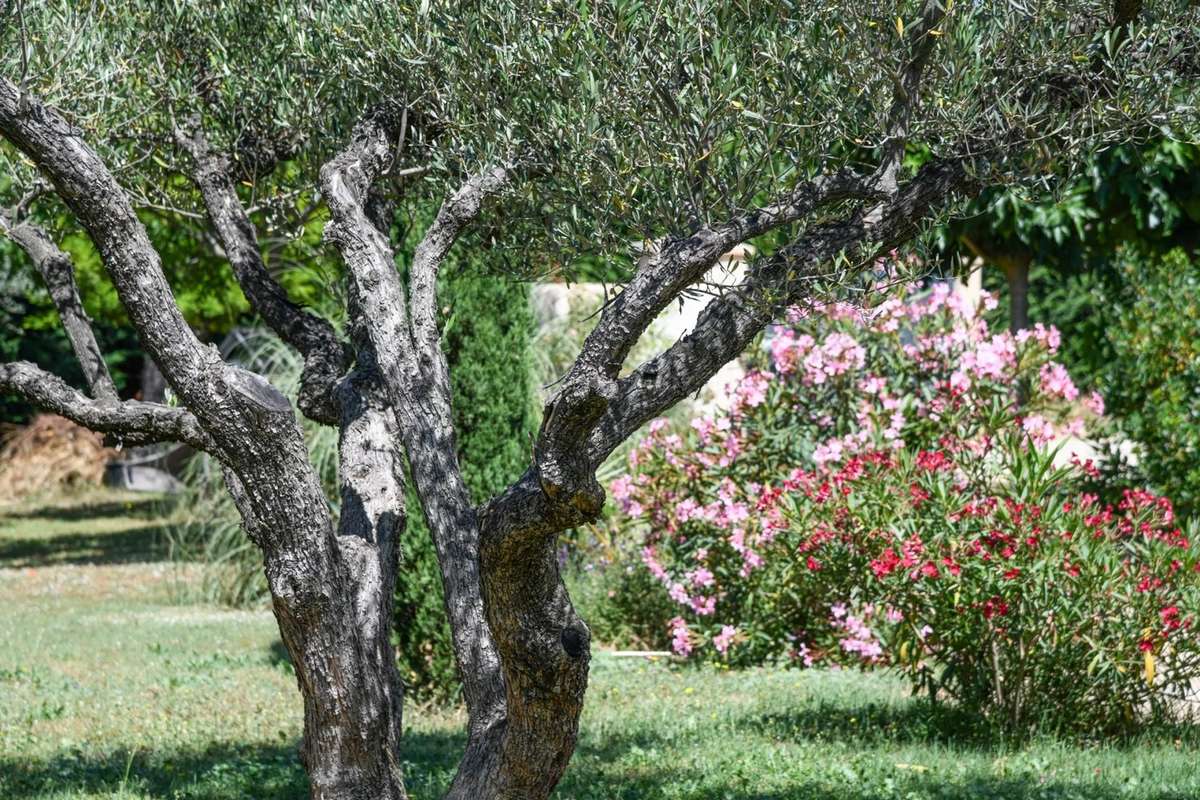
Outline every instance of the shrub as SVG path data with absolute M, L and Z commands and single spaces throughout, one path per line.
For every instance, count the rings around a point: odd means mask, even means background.
M 1137 468 L 1155 488 L 1172 496 L 1182 515 L 1193 515 L 1200 507 L 1200 271 L 1184 250 L 1175 250 L 1160 258 L 1142 257 L 1129 252 L 1121 262 L 1122 296 L 1113 301 L 1107 336 L 1113 355 L 1102 374 L 1108 404 L 1122 432 L 1138 443 Z
M 1078 434 L 1103 408 L 1098 395 L 1081 399 L 1067 371 L 1053 359 L 1060 340 L 1054 328 L 997 334 L 942 285 L 931 292 L 910 301 L 895 294 L 867 311 L 841 305 L 791 314 L 791 325 L 770 332 L 763 364 L 739 385 L 728 412 L 694 420 L 684 433 L 657 424 L 630 456 L 631 474 L 613 483 L 612 495 L 643 530 L 642 564 L 678 608 L 668 626 L 676 653 L 738 665 L 767 662 L 891 665 L 903 670 L 918 688 L 955 699 L 1009 729 L 1117 730 L 1174 708 L 1172 701 L 1200 671 L 1200 648 L 1191 630 L 1200 598 L 1197 549 L 1176 525 L 1169 500 L 1133 490 L 1116 506 L 1104 506 L 1077 487 L 1095 469 L 1090 463 L 1055 466 L 1055 440 Z

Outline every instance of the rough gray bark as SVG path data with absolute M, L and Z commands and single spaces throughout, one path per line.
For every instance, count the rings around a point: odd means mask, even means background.
M 91 399 L 70 386 L 57 376 L 42 370 L 28 362 L 0 363 L 0 391 L 14 394 L 25 398 L 38 407 L 54 412 L 92 430 L 115 435 L 130 446 L 169 441 L 181 441 L 200 449 L 207 449 L 211 443 L 195 417 L 187 410 L 153 403 Z
M 326 590 L 342 600 L 326 609 L 322 625 L 300 624 L 276 610 L 291 653 L 301 653 L 310 676 L 329 683 L 320 687 L 308 686 L 298 670 L 305 704 L 304 760 L 312 781 L 314 798 L 396 800 L 405 796 L 400 764 L 403 686 L 389 641 L 398 558 L 398 534 L 405 522 L 403 463 L 393 414 L 381 391 L 372 353 L 360 348 L 358 369 L 341 379 L 352 355 L 327 322 L 293 304 L 265 269 L 254 227 L 236 195 L 227 160 L 214 152 L 197 125 L 190 132 L 177 131 L 176 139 L 194 158 L 193 180 L 201 194 L 213 226 L 247 298 L 271 328 L 306 357 L 299 400 L 302 410 L 315 420 L 338 424 L 341 505 L 333 567 Z M 266 554 L 273 545 L 270 531 L 263 532 L 260 544 Z M 251 503 L 238 503 L 248 521 L 254 517 Z M 333 663 L 314 658 L 322 652 L 337 654 Z
M 60 116 L 0 78 L 0 133 L 39 165 L 95 242 L 120 298 L 143 343 L 190 412 L 177 412 L 180 426 L 196 421 L 203 434 L 194 440 L 219 459 L 248 534 L 260 547 L 282 637 L 295 667 L 305 704 L 304 756 L 315 799 L 403 798 L 395 747 L 400 729 L 398 681 L 386 652 L 387 599 L 367 600 L 394 571 L 394 517 L 402 512 L 400 484 L 382 485 L 376 469 L 359 479 L 352 470 L 347 479 L 348 491 L 362 502 L 362 514 L 350 517 L 338 536 L 289 402 L 264 379 L 222 361 L 214 348 L 201 346 L 184 321 L 163 275 L 157 255 L 123 191 L 93 151 Z M 85 424 L 139 434 L 148 426 L 145 411 L 156 424 L 166 415 L 145 404 L 110 406 L 67 395 L 44 374 L 32 375 L 21 365 L 5 365 L 3 385 L 43 405 L 58 405 Z M 363 446 L 362 437 L 378 434 L 377 411 L 348 406 L 342 450 L 367 463 L 380 459 Z
M 36 267 L 49 292 L 82 370 L 92 396 L 98 400 L 117 401 L 117 393 L 80 298 L 74 274 L 74 265 L 69 255 L 60 249 L 42 228 L 26 221 L 16 219 L 11 212 L 0 209 L 0 232 L 5 234 L 24 250 Z
M 504 721 L 504 695 L 498 655 L 484 616 L 478 556 L 479 531 L 476 513 L 458 466 L 450 409 L 449 377 L 437 337 L 415 342 L 406 293 L 395 270 L 391 245 L 368 216 L 365 208 L 369 188 L 392 160 L 386 120 L 368 118 L 357 129 L 352 143 L 322 170 L 322 188 L 332 215 L 325 236 L 338 247 L 350 272 L 354 293 L 364 318 L 371 320 L 368 331 L 408 456 L 415 485 L 437 554 L 443 582 L 445 602 L 469 717 L 468 756 L 460 767 L 449 796 L 462 796 L 463 782 L 484 768 L 473 755 L 491 752 L 488 744 Z M 450 243 L 445 243 L 441 255 L 424 261 L 424 270 L 434 270 Z M 438 220 L 446 220 L 451 214 L 439 213 Z M 430 293 L 436 280 L 424 284 Z

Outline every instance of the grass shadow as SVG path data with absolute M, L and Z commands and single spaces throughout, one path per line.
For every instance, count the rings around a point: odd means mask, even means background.
M 160 517 L 168 500 L 158 494 L 150 494 L 144 497 L 118 500 L 100 499 L 79 502 L 51 503 L 33 508 L 21 509 L 0 512 L 0 520 L 52 520 L 68 522 L 81 522 L 103 517 L 132 517 L 150 519 Z
M 951 705 L 931 703 L 927 698 L 913 698 L 902 705 L 870 702 L 855 704 L 821 702 L 791 709 L 770 712 L 742 720 L 737 727 L 774 739 L 799 741 L 836 742 L 862 747 L 897 745 L 939 746 L 957 750 L 996 751 L 1021 747 L 1039 739 L 1048 739 L 1048 734 L 1018 735 L 1006 732 L 977 713 Z M 1127 736 L 1064 736 L 1054 740 L 1076 746 L 1102 745 L 1119 749 L 1158 744 L 1194 747 L 1200 746 L 1200 726 L 1189 723 L 1161 723 Z
M 930 703 L 927 699 L 915 698 L 902 705 L 870 702 L 853 705 L 830 702 L 820 702 L 796 708 L 770 712 L 743 720 L 740 727 L 775 738 L 791 740 L 836 741 L 866 746 L 888 744 L 947 745 L 977 749 L 993 748 L 1007 743 L 1004 735 L 979 715 L 950 706 Z
M 49 760 L 0 760 L 0 795 L 8 800 L 33 800 L 58 793 L 112 794 L 121 796 L 126 792 L 152 798 L 187 798 L 191 800 L 229 800 L 247 798 L 266 800 L 300 800 L 308 795 L 307 783 L 294 745 L 264 746 L 243 746 L 235 744 L 219 744 L 200 750 L 117 750 L 102 754 L 66 753 Z
M 279 668 L 287 667 L 289 669 L 294 669 L 291 660 L 290 655 L 282 641 L 277 639 L 269 645 L 267 658 L 272 667 Z
M 116 750 L 103 754 L 66 753 L 48 760 L 0 759 L 0 795 L 7 800 L 34 800 L 64 794 L 135 796 L 155 800 L 302 800 L 308 797 L 308 786 L 294 741 L 275 745 L 244 745 L 225 743 L 198 750 Z M 606 765 L 630 748 L 654 745 L 653 737 L 641 736 L 611 739 L 596 748 L 584 744 L 554 796 L 559 800 L 653 800 L 666 796 L 691 800 L 890 800 L 895 797 L 984 798 L 991 800 L 1118 800 L 1129 797 L 1129 787 L 1120 782 L 1106 783 L 1101 780 L 1081 784 L 1028 775 L 975 777 L 951 784 L 935 773 L 907 776 L 902 796 L 896 786 L 803 780 L 766 793 L 750 787 L 758 775 L 750 770 L 695 784 L 692 772 L 677 762 L 661 763 L 617 777 Z M 438 798 L 448 783 L 464 741 L 461 734 L 408 733 L 402 765 L 412 798 Z M 1137 800 L 1194 800 L 1194 794 L 1174 790 L 1142 787 Z
M 164 525 L 152 523 L 115 532 L 73 533 L 42 537 L 14 538 L 0 538 L 0 567 L 20 568 L 62 565 L 102 565 L 156 562 L 168 560 L 168 548 Z

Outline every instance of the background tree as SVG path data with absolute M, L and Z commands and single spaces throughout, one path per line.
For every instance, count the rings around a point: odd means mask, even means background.
M 1184 517 L 1195 512 L 1200 478 L 1193 466 L 1200 441 L 1196 431 L 1198 384 L 1186 344 L 1194 337 L 1193 308 L 1200 230 L 1200 152 L 1193 135 L 1159 136 L 1144 144 L 1119 146 L 1097 154 L 1076 178 L 1040 194 L 1018 187 L 1002 187 L 985 192 L 970 211 L 947 228 L 943 251 L 955 259 L 962 250 L 981 253 L 986 263 L 1004 268 L 1004 278 L 988 271 L 983 284 L 1009 293 L 1008 323 L 1015 329 L 1037 322 L 1058 327 L 1063 333 L 1061 358 L 1084 385 L 1103 392 L 1117 437 L 1108 443 L 1107 471 L 1127 482 L 1146 483 L 1175 499 L 1177 512 Z
M 1000 269 L 1009 299 L 1008 319 L 1014 332 L 1036 321 L 1068 328 L 1084 320 L 1063 314 L 1089 312 L 1064 299 L 1061 288 L 1086 272 L 1085 281 L 1114 279 L 1119 250 L 1130 247 L 1146 255 L 1164 253 L 1174 247 L 1195 248 L 1200 242 L 1196 233 L 1200 215 L 1200 147 L 1196 147 L 1194 131 L 1156 137 L 1150 143 L 1118 146 L 1097 154 L 1071 181 L 1052 181 L 1039 191 L 1019 186 L 992 187 L 947 230 L 943 250 L 952 257 L 966 253 Z M 1108 357 L 1096 354 L 1080 365 L 1090 372 L 1105 363 Z M 1068 344 L 1068 351 L 1083 359 L 1085 355 Z M 1033 304 L 1040 305 L 1041 315 L 1029 313 Z
M 1183 0 L 1147 3 L 1134 23 L 1104 2 L 960 3 L 920 2 L 586 4 L 230 4 L 52 3 L 8 12 L 0 103 L 6 174 L 17 188 L 33 185 L 35 167 L 93 242 L 138 335 L 179 399 L 178 407 L 114 400 L 99 369 L 88 371 L 90 397 L 26 362 L 0 365 L 0 386 L 94 428 L 135 441 L 182 439 L 219 460 L 248 534 L 260 548 L 282 638 L 293 660 L 305 705 L 304 758 L 315 798 L 402 797 L 399 752 L 402 690 L 389 643 L 397 536 L 405 516 L 405 462 L 436 550 L 469 720 L 467 746 L 449 796 L 545 798 L 562 774 L 573 750 L 587 679 L 590 637 L 557 575 L 556 538 L 599 513 L 604 497 L 594 471 L 622 440 L 705 382 L 788 306 L 853 292 L 855 276 L 985 185 L 1038 173 L 1051 161 L 1066 168 L 1093 150 L 1194 113 L 1196 19 Z M 473 502 L 457 458 L 452 391 L 440 334 L 439 266 L 467 230 L 469 247 L 525 247 L 529 271 L 591 251 L 618 259 L 632 237 L 649 243 L 547 405 L 524 475 L 480 506 Z M 299 405 L 305 415 L 340 429 L 341 506 L 335 521 L 310 463 L 290 403 L 264 379 L 226 362 L 197 339 L 180 313 L 137 206 L 189 206 L 198 199 L 248 301 L 281 338 L 306 356 Z M 316 181 L 329 216 L 324 235 L 345 262 L 346 337 L 296 304 L 266 270 L 259 232 L 245 210 L 255 196 L 311 192 Z M 624 375 L 623 361 L 654 318 L 737 244 L 771 235 L 744 281 L 711 299 L 692 332 Z M 441 203 L 401 278 L 387 231 L 391 205 L 429 202 Z M 83 327 L 74 348 L 84 365 L 99 365 Z M 905 166 L 910 142 L 931 154 L 918 170 Z M 487 206 L 488 233 L 473 227 Z

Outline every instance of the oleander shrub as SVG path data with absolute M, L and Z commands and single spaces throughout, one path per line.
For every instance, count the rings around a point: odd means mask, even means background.
M 996 333 L 956 295 L 939 285 L 921 295 L 908 288 L 864 309 L 841 304 L 791 313 L 789 324 L 769 332 L 759 367 L 738 385 L 729 410 L 693 420 L 685 431 L 657 424 L 630 455 L 630 473 L 612 482 L 611 493 L 642 539 L 642 567 L 676 608 L 664 621 L 677 654 L 739 666 L 766 663 L 892 666 L 934 698 L 953 700 L 1011 731 L 1119 732 L 1187 709 L 1181 701 L 1191 679 L 1200 676 L 1200 647 L 1194 628 L 1200 593 L 1200 552 L 1177 522 L 1169 499 L 1132 489 L 1108 506 L 1080 488 L 1096 466 L 1068 458 L 1061 448 L 1097 422 L 1104 406 L 1098 395 L 1082 397 L 1055 355 L 1061 340 L 1053 328 Z

